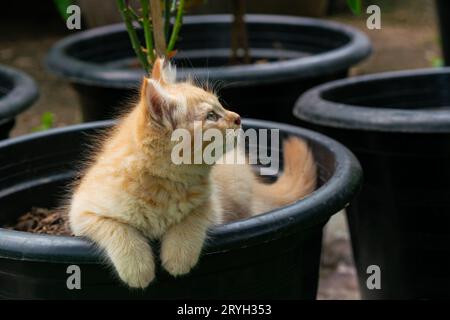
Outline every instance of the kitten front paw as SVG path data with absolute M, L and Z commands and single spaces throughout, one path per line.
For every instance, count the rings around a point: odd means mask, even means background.
M 123 260 L 114 262 L 114 265 L 119 276 L 122 281 L 126 283 L 130 287 L 135 288 L 139 288 L 144 289 L 154 280 L 155 276 L 155 267 L 153 259 L 150 255 L 141 253 L 139 256 L 131 257 L 129 256 L 123 257 Z
M 188 249 L 182 245 L 175 246 L 167 245 L 163 245 L 161 253 L 161 257 L 162 265 L 170 274 L 174 276 L 178 276 L 183 275 L 189 273 L 192 268 L 196 265 L 199 259 L 201 248 L 196 250 Z

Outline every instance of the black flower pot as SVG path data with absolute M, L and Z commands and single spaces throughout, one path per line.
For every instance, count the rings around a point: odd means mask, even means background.
M 230 109 L 237 111 L 243 116 L 285 122 L 295 122 L 291 110 L 298 96 L 307 89 L 315 85 L 335 79 L 346 77 L 349 68 L 370 54 L 370 43 L 364 34 L 350 27 L 336 23 L 313 19 L 282 16 L 248 15 L 246 19 L 249 32 L 250 49 L 254 64 L 229 66 L 232 17 L 227 15 L 186 16 L 182 29 L 175 62 L 178 67 L 178 78 L 186 78 L 189 74 L 202 82 L 208 81 L 220 88 L 219 93 Z M 49 70 L 71 82 L 78 93 L 81 100 L 83 117 L 86 122 L 110 118 L 134 92 L 143 75 L 139 67 L 131 68 L 134 55 L 128 36 L 123 25 L 119 24 L 94 29 L 67 37 L 55 45 L 48 54 L 47 63 Z
M 210 230 L 210 239 L 206 244 L 200 262 L 189 275 L 175 279 L 160 269 L 157 270 L 157 279 L 144 291 L 129 290 L 116 280 L 111 271 L 102 261 L 100 254 L 94 250 L 92 243 L 82 238 L 36 234 L 0 229 L 0 298 L 7 298 L 156 298 L 291 298 L 314 299 L 316 295 L 322 232 L 322 227 L 333 214 L 341 209 L 350 201 L 360 185 L 361 169 L 355 157 L 342 145 L 320 134 L 287 125 L 246 119 L 243 126 L 247 128 L 279 128 L 281 137 L 296 136 L 306 139 L 311 146 L 319 168 L 320 187 L 308 197 L 291 205 L 255 217 L 218 226 Z M 109 126 L 112 122 L 99 122 L 57 129 L 13 139 L 0 143 L 0 225 L 14 220 L 33 206 L 49 208 L 55 206 L 64 192 L 65 187 L 73 178 L 76 164 L 86 150 L 89 137 Z M 69 275 L 65 272 L 70 264 L 81 267 L 81 290 L 68 290 L 65 284 Z M 271 147 L 272 152 L 283 152 Z M 153 247 L 158 253 L 158 243 Z
M 353 245 L 363 297 L 374 299 L 407 299 L 450 298 L 450 200 L 450 68 L 377 74 L 332 82 L 310 90 L 300 98 L 294 113 L 311 127 L 340 141 L 352 150 L 360 161 L 365 174 L 364 184 L 360 194 L 347 210 Z M 369 290 L 366 285 L 367 269 L 371 265 L 378 265 L 381 269 L 381 289 Z
M 20 113 L 28 108 L 38 97 L 38 90 L 36 84 L 29 76 L 24 73 L 14 69 L 0 65 L 0 139 L 4 139 L 9 137 L 9 134 L 15 123 L 15 117 Z

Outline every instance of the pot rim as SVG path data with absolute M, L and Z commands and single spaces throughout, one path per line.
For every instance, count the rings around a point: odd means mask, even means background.
M 298 79 L 331 73 L 348 69 L 352 65 L 366 58 L 371 53 L 371 43 L 365 34 L 352 27 L 340 23 L 311 18 L 296 17 L 279 15 L 270 15 L 250 14 L 245 16 L 248 23 L 257 24 L 300 25 L 341 33 L 349 38 L 349 42 L 342 46 L 335 49 L 305 57 L 256 65 L 226 66 L 202 68 L 183 68 L 178 70 L 179 79 L 186 79 L 190 73 L 201 79 L 220 80 L 227 82 L 231 85 L 249 85 L 253 83 L 269 83 L 294 79 Z M 125 32 L 125 25 L 121 23 L 95 28 L 69 36 L 56 43 L 50 50 L 46 58 L 46 65 L 48 70 L 56 75 L 68 78 L 71 82 L 88 85 L 96 85 L 102 87 L 135 87 L 138 80 L 142 78 L 144 74 L 141 70 L 127 70 L 110 68 L 87 62 L 71 57 L 66 53 L 73 44 L 110 33 Z M 184 17 L 184 26 L 209 23 L 231 23 L 233 16 L 221 14 L 217 15 L 208 15 L 188 16 Z
M 367 86 L 373 83 L 389 81 L 394 82 L 400 79 L 428 76 L 450 75 L 450 67 L 431 68 L 386 72 L 371 74 L 333 81 L 317 86 L 305 92 L 297 101 L 294 108 L 294 115 L 300 119 L 315 124 L 336 128 L 367 131 L 407 133 L 450 133 L 450 110 L 425 109 L 417 110 L 394 108 L 373 107 L 361 105 L 355 105 L 333 102 L 322 97 L 328 91 L 358 84 Z
M 9 79 L 13 85 L 12 89 L 4 96 L 0 98 L 0 119 L 7 119 L 14 118 L 16 115 L 25 110 L 32 105 L 32 103 L 36 101 L 39 95 L 37 85 L 33 79 L 25 73 L 16 69 L 2 65 L 0 65 L 0 77 Z
M 359 162 L 349 150 L 339 143 L 321 134 L 308 130 L 285 124 L 251 119 L 244 119 L 244 126 L 255 128 L 279 129 L 281 132 L 302 137 L 314 142 L 330 151 L 335 156 L 335 171 L 327 182 L 307 197 L 290 205 L 256 216 L 213 227 L 209 233 L 209 240 L 205 243 L 204 254 L 227 251 L 264 242 L 271 241 L 300 229 L 305 229 L 321 227 L 332 215 L 345 207 L 358 190 L 362 179 L 362 172 Z M 30 233 L 0 228 L 0 258 L 16 259 L 31 261 L 49 261 L 57 263 L 99 263 L 104 260 L 92 242 L 84 238 Z M 32 134 L 0 142 L 0 149 L 16 144 L 33 141 L 43 136 L 61 134 L 74 131 L 106 127 L 111 125 L 113 121 L 101 121 L 60 128 Z

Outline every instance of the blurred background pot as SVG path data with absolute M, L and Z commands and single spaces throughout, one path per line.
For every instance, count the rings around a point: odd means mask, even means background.
M 38 90 L 36 84 L 29 76 L 22 72 L 12 68 L 0 65 L 0 139 L 4 139 L 9 137 L 9 134 L 15 123 L 15 117 L 32 105 L 32 103 L 38 98 Z
M 81 298 L 209 298 L 288 298 L 315 299 L 317 288 L 323 226 L 333 214 L 350 202 L 359 187 L 361 179 L 361 169 L 355 157 L 342 145 L 320 134 L 282 124 L 252 120 L 244 120 L 244 127 L 258 129 L 279 129 L 281 138 L 296 136 L 306 139 L 311 146 L 319 168 L 320 187 L 305 199 L 290 205 L 259 216 L 218 226 L 212 229 L 199 265 L 188 275 L 177 279 L 171 277 L 161 269 L 157 269 L 157 280 L 144 291 L 128 290 L 116 280 L 90 242 L 81 238 L 27 233 L 0 228 L 0 298 L 56 298 L 60 299 Z M 85 151 L 88 138 L 110 126 L 112 122 L 101 122 L 68 127 L 8 140 L 0 144 L 0 225 L 13 221 L 32 207 L 50 208 L 55 206 L 69 183 L 74 179 L 76 165 Z M 81 267 L 82 290 L 68 290 L 66 284 L 68 275 L 66 271 L 69 264 Z M 270 147 L 271 153 L 283 151 Z M 158 257 L 158 245 L 154 249 Z
M 364 180 L 362 191 L 347 210 L 353 247 L 363 298 L 370 299 L 409 299 L 450 298 L 450 219 L 450 68 L 384 73 L 336 81 L 314 88 L 304 94 L 298 102 L 294 112 L 302 120 L 302 124 L 331 136 L 347 146 L 358 157 L 364 171 Z M 381 267 L 381 290 L 368 290 L 366 283 L 368 276 L 366 270 L 371 264 Z
M 190 75 L 201 82 L 209 82 L 218 89 L 219 94 L 231 110 L 237 111 L 243 116 L 291 123 L 295 122 L 291 111 L 297 97 L 308 88 L 321 83 L 347 76 L 349 68 L 369 55 L 370 51 L 370 43 L 366 36 L 353 28 L 337 23 L 308 18 L 300 18 L 284 16 L 248 15 L 246 21 L 248 28 L 252 65 L 230 65 L 231 17 L 227 15 L 186 16 L 181 32 L 175 62 L 178 67 L 179 78 L 185 78 Z M 124 26 L 120 24 L 93 29 L 70 36 L 57 43 L 50 51 L 47 57 L 47 65 L 49 70 L 71 82 L 79 95 L 82 107 L 83 120 L 88 121 L 106 119 L 115 114 L 133 94 L 142 78 L 143 73 L 136 62 Z

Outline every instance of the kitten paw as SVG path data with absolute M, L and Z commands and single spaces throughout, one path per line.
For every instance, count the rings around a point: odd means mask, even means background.
M 117 272 L 121 280 L 126 283 L 129 287 L 134 288 L 139 288 L 144 289 L 154 280 L 155 276 L 155 267 L 153 259 L 150 255 L 141 254 L 140 256 L 132 257 L 124 257 L 123 261 L 114 264 Z
M 163 247 L 161 253 L 161 257 L 162 265 L 171 275 L 176 276 L 180 276 L 189 273 L 193 267 L 197 264 L 200 254 L 200 250 L 197 250 L 197 252 L 193 252 L 181 246 L 175 247 Z

